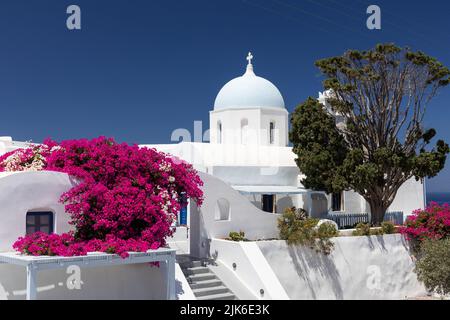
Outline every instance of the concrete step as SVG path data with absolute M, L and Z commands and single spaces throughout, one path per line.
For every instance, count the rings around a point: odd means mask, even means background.
M 217 278 L 214 274 L 210 273 L 205 273 L 201 274 L 198 274 L 190 275 L 186 277 L 189 282 L 192 283 L 196 283 L 200 281 L 217 279 Z
M 197 297 L 197 300 L 236 300 L 236 298 L 234 294 L 230 293 L 220 293 L 222 294 L 217 294 L 205 296 L 201 296 Z
M 203 288 L 214 287 L 218 286 L 223 285 L 222 281 L 218 279 L 212 279 L 210 280 L 203 280 L 194 282 L 190 284 L 190 287 L 193 289 L 198 289 Z
M 203 265 L 202 261 L 188 261 L 180 264 L 180 266 L 182 269 L 186 269 L 196 267 L 203 267 Z
M 222 285 L 220 286 L 203 288 L 193 289 L 193 292 L 196 297 L 207 296 L 209 296 L 219 294 L 230 293 L 228 289 L 224 286 Z
M 184 270 L 184 274 L 187 275 L 201 274 L 210 273 L 210 272 L 209 268 L 205 267 L 191 267 L 193 268 L 188 268 Z

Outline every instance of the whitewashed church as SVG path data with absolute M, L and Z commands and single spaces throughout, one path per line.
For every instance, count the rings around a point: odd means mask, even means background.
M 177 156 L 193 164 L 198 170 L 217 177 L 248 198 L 257 207 L 268 212 L 281 213 L 288 207 L 304 208 L 313 217 L 324 217 L 328 212 L 359 213 L 369 212 L 369 206 L 361 196 L 351 191 L 340 194 L 329 195 L 304 189 L 300 182 L 301 174 L 295 162 L 295 156 L 288 145 L 289 115 L 282 95 L 275 85 L 266 79 L 256 75 L 252 62 L 253 57 L 250 52 L 247 58 L 248 64 L 243 75 L 233 79 L 224 85 L 217 95 L 213 108 L 210 112 L 210 143 L 199 143 L 183 142 L 171 145 L 149 145 L 157 149 Z M 424 184 L 411 180 L 402 187 L 389 211 L 402 211 L 405 215 L 424 206 Z M 319 100 L 326 106 L 325 99 L 326 93 L 319 93 Z
M 200 209 L 193 203 L 188 204 L 186 220 L 180 220 L 173 238 L 169 240 L 170 247 L 176 251 L 178 260 L 173 271 L 168 260 L 167 267 L 153 268 L 137 264 L 92 268 L 81 273 L 82 280 L 75 289 L 65 286 L 69 271 L 62 269 L 64 261 L 51 262 L 61 267 L 58 271 L 43 270 L 37 280 L 31 271 L 26 274 L 18 266 L 0 263 L 0 298 L 13 299 L 35 298 L 44 299 L 163 299 L 176 297 L 166 293 L 175 289 L 177 299 L 324 299 L 397 298 L 422 292 L 423 288 L 411 274 L 413 265 L 399 235 L 394 235 L 381 243 L 369 238 L 358 243 L 340 237 L 336 245 L 343 256 L 332 256 L 328 262 L 299 250 L 293 251 L 280 241 L 267 241 L 278 237 L 277 221 L 279 214 L 289 207 L 303 208 L 313 217 L 324 219 L 331 213 L 338 214 L 369 213 L 369 206 L 361 196 L 351 191 L 330 195 L 306 189 L 300 183 L 302 175 L 295 163 L 295 156 L 288 142 L 289 116 L 282 94 L 273 83 L 257 75 L 252 62 L 253 56 L 249 53 L 244 73 L 225 84 L 218 94 L 210 114 L 210 143 L 182 141 L 174 144 L 142 145 L 176 156 L 194 165 L 204 183 L 205 202 Z M 41 231 L 61 233 L 69 231 L 68 217 L 58 197 L 75 183 L 65 174 L 53 172 L 19 172 L 14 173 L 0 173 L 0 252 L 11 251 L 13 242 L 28 232 L 27 223 L 31 216 L 39 215 Z M 400 211 L 407 215 L 425 205 L 425 185 L 410 179 L 399 191 L 389 211 Z M 366 288 L 366 269 L 376 262 L 394 270 L 384 290 L 372 290 Z M 0 137 L 0 154 L 25 146 L 25 142 L 17 142 L 9 137 Z M 224 240 L 233 231 L 242 231 L 250 242 L 235 242 Z M 216 262 L 208 267 L 203 264 L 211 259 Z M 319 94 L 319 99 L 324 102 L 324 94 Z M 92 263 L 84 260 L 77 265 Z M 265 71 L 261 62 L 260 73 Z M 408 279 L 399 278 L 407 274 Z

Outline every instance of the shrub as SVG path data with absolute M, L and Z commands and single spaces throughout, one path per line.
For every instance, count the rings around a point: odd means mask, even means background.
M 337 236 L 338 232 L 333 225 L 327 223 L 321 224 L 318 228 L 317 225 L 319 221 L 318 219 L 307 218 L 294 208 L 291 208 L 286 210 L 278 220 L 278 226 L 281 239 L 286 240 L 289 245 L 304 245 L 316 251 L 325 254 L 330 254 L 334 246 L 330 238 Z
M 420 253 L 420 257 L 416 264 L 416 270 L 419 280 L 423 281 L 428 290 L 444 295 L 450 294 L 450 238 L 439 240 L 427 240 L 422 243 Z
M 370 224 L 366 223 L 359 223 L 356 225 L 356 229 L 352 232 L 353 236 L 370 236 L 371 234 Z
M 381 230 L 382 234 L 393 234 L 397 232 L 397 230 L 393 222 L 389 221 L 385 221 L 381 223 Z
M 420 249 L 420 244 L 425 241 L 430 240 L 436 240 L 448 238 L 450 235 L 450 208 L 448 204 L 440 205 L 436 203 L 432 203 L 424 210 L 415 210 L 406 220 L 404 226 L 400 227 L 399 231 L 410 241 L 412 250 L 417 253 Z
M 247 241 L 249 240 L 245 238 L 245 233 L 241 231 L 239 232 L 230 232 L 229 235 L 229 240 L 238 242 L 241 241 Z
M 371 225 L 367 223 L 357 223 L 356 228 L 351 235 L 356 236 L 366 236 L 377 235 L 392 234 L 396 232 L 396 228 L 394 224 L 390 221 L 386 221 L 381 223 L 381 228 L 371 228 Z
M 339 231 L 337 230 L 333 224 L 324 222 L 316 230 L 318 239 L 317 244 L 319 251 L 320 251 L 327 255 L 331 253 L 331 252 L 334 248 L 334 244 L 330 239 L 339 235 Z

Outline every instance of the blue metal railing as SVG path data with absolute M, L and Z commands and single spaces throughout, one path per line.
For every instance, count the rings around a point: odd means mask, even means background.
M 325 218 L 336 222 L 340 229 L 346 229 L 353 228 L 359 223 L 370 223 L 370 213 L 339 213 L 329 213 Z M 384 221 L 390 221 L 397 225 L 402 225 L 404 221 L 403 212 L 387 212 L 384 217 Z

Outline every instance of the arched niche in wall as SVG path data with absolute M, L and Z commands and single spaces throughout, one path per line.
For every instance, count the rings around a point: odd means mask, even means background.
M 215 205 L 215 220 L 218 221 L 229 221 L 230 219 L 230 204 L 228 200 L 224 198 L 219 198 L 221 199 L 218 199 Z
M 270 121 L 269 126 L 269 138 L 268 136 L 269 144 L 271 145 L 275 144 L 276 140 L 276 130 L 277 130 L 275 121 Z
M 221 144 L 223 141 L 223 129 L 222 122 L 219 120 L 217 123 L 217 143 Z
M 249 137 L 249 133 L 248 126 L 249 125 L 248 120 L 247 118 L 243 118 L 245 119 L 241 119 L 240 127 L 241 129 L 241 144 L 248 144 Z

